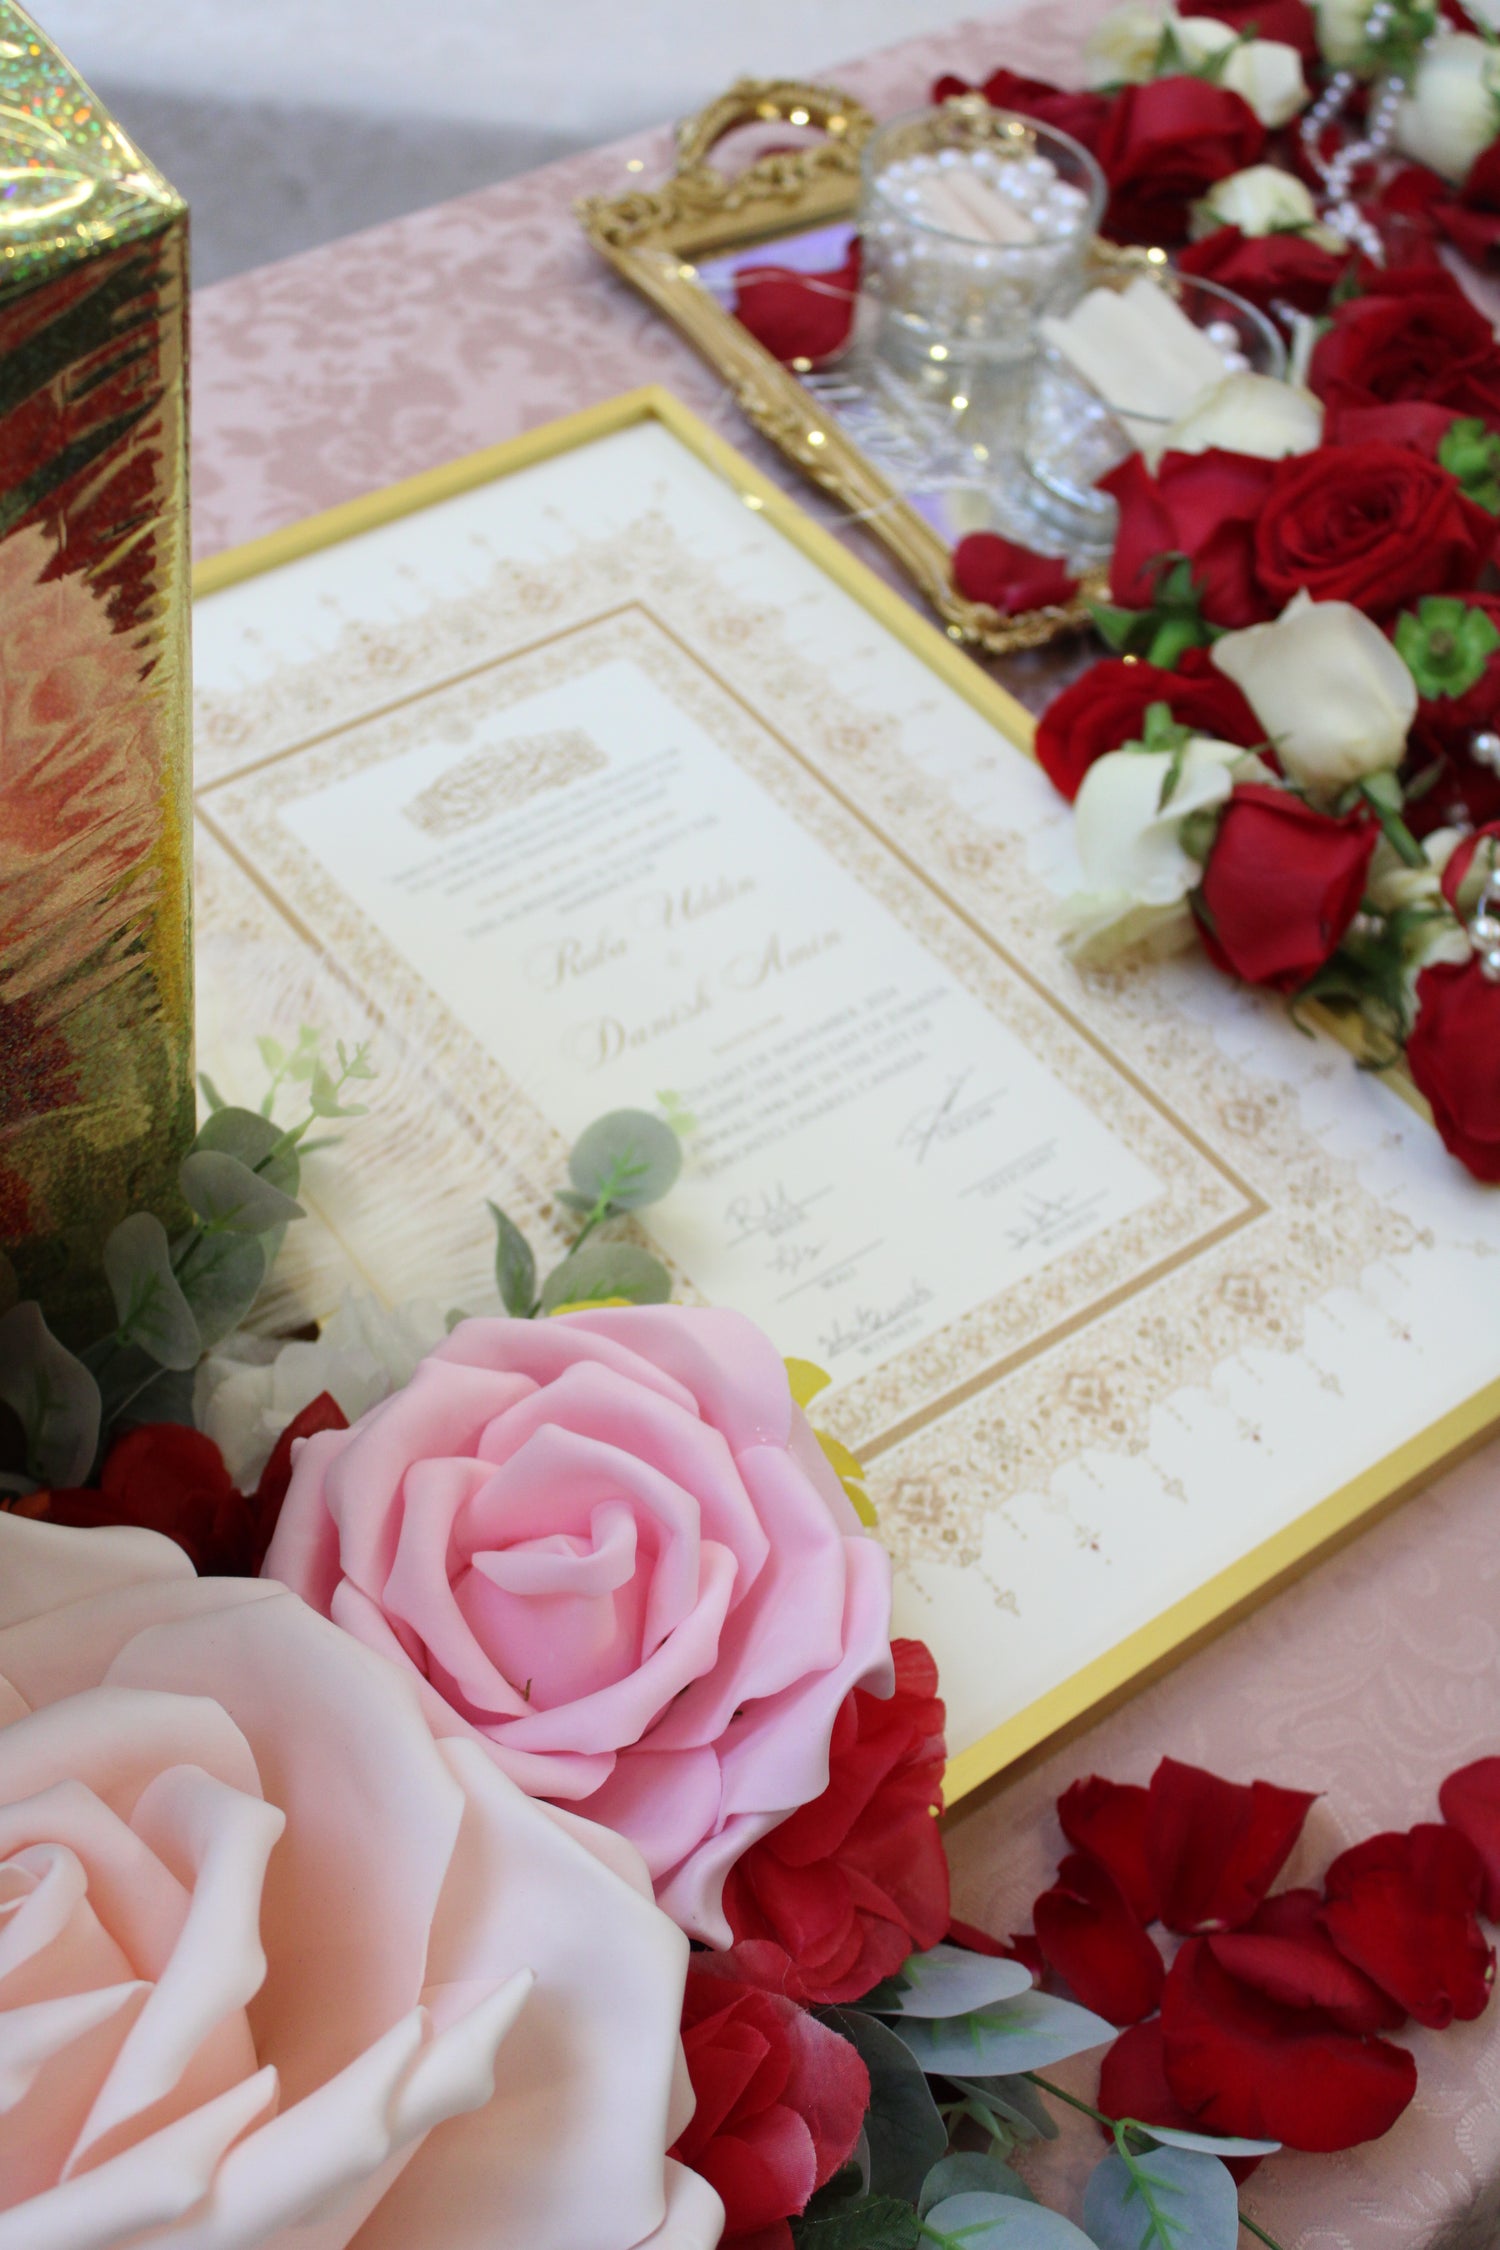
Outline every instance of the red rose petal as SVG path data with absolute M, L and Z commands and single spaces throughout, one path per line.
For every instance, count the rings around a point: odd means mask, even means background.
M 1293 2148 L 1324 2153 L 1383 2135 L 1408 2105 L 1416 2088 L 1416 2066 L 1410 2054 L 1382 2039 L 1362 2038 L 1335 2028 L 1321 2012 L 1288 2009 L 1241 1984 L 1217 1961 L 1207 1940 L 1191 1939 L 1182 1947 L 1167 1979 L 1162 2011 L 1163 2053 L 1168 2085 L 1203 2130 L 1279 2140 Z
M 856 236 L 842 265 L 820 272 L 806 272 L 773 264 L 748 264 L 735 270 L 734 316 L 774 357 L 786 364 L 802 358 L 816 364 L 835 356 L 849 341 L 857 308 L 862 249 Z
M 1185 2131 L 1204 2131 L 1202 2122 L 1184 2108 L 1173 2093 L 1165 2075 L 1161 2018 L 1157 2017 L 1125 2030 L 1106 2053 L 1101 2067 L 1097 2105 L 1108 2117 Z M 1238 2183 L 1247 2180 L 1263 2160 L 1257 2156 L 1227 2159 L 1227 2167 Z
M 1161 1918 L 1173 1929 L 1188 1935 L 1234 1929 L 1250 1919 L 1295 1844 L 1316 1793 L 1289 1790 L 1260 1780 L 1244 1786 L 1166 1757 L 1158 1766 L 1150 1784 L 1149 1851 L 1159 1890 Z
M 291 1478 L 293 1446 L 301 1440 L 325 1431 L 348 1428 L 347 1416 L 330 1393 L 324 1391 L 307 1404 L 281 1432 L 262 1473 L 254 1498 L 258 1550 L 250 1567 L 257 1573 L 276 1526 Z
M 1456 1828 L 1429 1822 L 1404 1833 L 1383 1833 L 1339 1856 L 1328 1869 L 1322 1924 L 1337 1949 L 1426 2026 L 1441 2030 L 1454 2020 L 1473 2020 L 1486 2007 L 1495 1973 L 1495 1956 L 1480 1930 L 1476 1911 L 1485 1883 L 1485 1868 L 1472 1842 Z
M 1164 1975 L 1161 1957 L 1106 1868 L 1086 1854 L 1074 1853 L 1064 1858 L 1054 1887 L 1038 1896 L 1033 1910 L 1037 1939 L 1049 1962 L 1085 2006 L 1117 2025 L 1135 2023 L 1158 2008 Z
M 1137 1919 L 1145 1925 L 1158 1917 L 1157 1888 L 1149 1854 L 1150 1797 L 1145 1787 L 1115 1783 L 1095 1774 L 1073 1782 L 1058 1801 L 1058 1817 L 1065 1836 L 1078 1850 L 1089 1854 L 1108 1870 Z
M 252 1508 L 234 1488 L 217 1445 L 203 1433 L 180 1423 L 154 1423 L 133 1427 L 114 1442 L 104 1465 L 99 1488 L 49 1494 L 46 1509 L 48 1520 L 84 1528 L 118 1524 L 138 1526 L 160 1532 L 183 1548 L 199 1573 L 245 1574 L 254 1568 Z
M 1321 1925 L 1322 1893 L 1309 1888 L 1286 1891 L 1265 1900 L 1245 1929 L 1209 1939 L 1216 1959 L 1243 1983 L 1288 2007 L 1323 2009 L 1341 2029 L 1361 2033 L 1399 2028 L 1406 2012 L 1339 1952 Z
M 997 1940 L 973 1925 L 955 1918 L 949 1921 L 947 1942 L 989 1957 L 1015 1960 L 1028 1969 L 1038 1982 L 1044 1977 L 1047 1967 L 1046 1956 L 1032 1933 L 1014 1933 L 1005 1941 Z
M 1500 1920 L 1500 1755 L 1479 1760 L 1453 1773 L 1440 1785 L 1438 1800 L 1444 1819 L 1472 1843 L 1484 1869 L 1482 1910 L 1490 1920 Z
M 975 532 L 960 540 L 953 553 L 953 579 L 958 592 L 968 599 L 1009 615 L 1068 602 L 1077 591 L 1077 581 L 1061 559 L 1045 557 L 990 532 Z

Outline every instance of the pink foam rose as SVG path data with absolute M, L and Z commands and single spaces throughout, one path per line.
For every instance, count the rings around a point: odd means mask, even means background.
M 417 1677 L 432 1728 L 473 1738 L 529 1793 L 568 1804 L 632 1840 L 647 1860 L 659 1902 L 693 1937 L 728 1946 L 720 1896 L 728 1868 L 754 1841 L 826 1787 L 833 1720 L 853 1686 L 891 1692 L 889 1561 L 859 1522 L 790 1391 L 785 1365 L 755 1325 L 729 1310 L 657 1306 L 581 1312 L 547 1320 L 469 1319 L 418 1367 L 412 1383 L 346 1431 L 313 1436 L 300 1450 L 265 1571 Z
M 651 1902 L 643 1868 L 620 1841 L 528 1800 L 468 1741 L 434 1741 L 407 1681 L 274 1584 L 196 1577 L 176 1544 L 144 1530 L 72 1530 L 0 1512 L 0 2250 L 429 2250 L 710 2250 L 722 2221 L 716 2198 L 663 2154 L 685 2122 L 678 2028 L 687 1947 Z

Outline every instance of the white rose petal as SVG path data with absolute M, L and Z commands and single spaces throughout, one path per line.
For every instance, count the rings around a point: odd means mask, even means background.
M 1219 81 L 1227 89 L 1241 95 L 1263 125 L 1273 130 L 1290 122 L 1306 106 L 1309 96 L 1298 51 L 1287 43 L 1268 40 L 1250 40 L 1238 44 L 1228 58 Z
M 1322 442 L 1323 406 L 1311 392 L 1266 376 L 1241 372 L 1228 377 L 1200 397 L 1186 413 L 1143 451 L 1152 469 L 1164 452 L 1199 453 L 1218 447 L 1261 459 L 1278 459 L 1312 451 Z
M 1120 894 L 1129 901 L 1149 907 L 1168 907 L 1183 899 L 1201 878 L 1201 864 L 1183 849 L 1179 836 L 1180 824 L 1189 814 L 1224 803 L 1232 789 L 1231 766 L 1244 755 L 1239 747 L 1205 737 L 1191 737 L 1182 750 L 1177 784 L 1164 806 L 1161 797 L 1174 761 L 1170 752 L 1115 751 L 1097 760 L 1086 774 L 1075 804 L 1075 843 L 1089 894 Z
M 1456 185 L 1462 181 L 1477 157 L 1500 133 L 1500 54 L 1488 42 L 1465 33 L 1443 33 L 1434 38 L 1421 54 L 1409 98 L 1400 105 L 1395 142 L 1404 153 Z
M 1199 238 L 1221 226 L 1236 226 L 1245 237 L 1260 238 L 1274 232 L 1311 226 L 1317 221 L 1317 208 L 1312 194 L 1303 182 L 1275 164 L 1259 164 L 1242 170 L 1214 184 L 1195 208 L 1192 231 Z
M 1236 44 L 1239 35 L 1230 26 L 1210 17 L 1189 16 L 1175 21 L 1172 28 L 1183 62 L 1190 68 L 1195 67 Z
M 1094 87 L 1145 82 L 1152 78 L 1165 24 L 1173 20 L 1171 9 L 1142 0 L 1126 0 L 1126 4 L 1111 11 L 1089 34 L 1082 49 L 1087 84 Z
M 1278 620 L 1226 635 L 1213 645 L 1213 663 L 1240 687 L 1276 749 L 1287 774 L 1315 791 L 1334 793 L 1353 782 L 1401 763 L 1419 699 L 1411 672 L 1377 625 L 1350 603 L 1314 603 L 1305 591 L 1299 592 Z
M 1324 59 L 1336 69 L 1357 68 L 1368 61 L 1366 28 L 1371 0 L 1315 0 L 1318 44 Z
M 1186 899 L 1164 906 L 1145 906 L 1122 891 L 1102 894 L 1080 893 L 1064 901 L 1060 911 L 1063 945 L 1072 958 L 1084 965 L 1101 966 L 1128 952 L 1145 959 L 1162 959 L 1190 949 L 1197 941 L 1197 925 Z

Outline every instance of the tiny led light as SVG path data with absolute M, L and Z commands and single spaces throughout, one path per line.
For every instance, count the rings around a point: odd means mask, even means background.
M 745 492 L 742 496 L 745 505 L 750 509 L 756 511 L 763 510 L 764 502 L 760 495 Z
M 633 158 L 626 161 L 626 169 L 631 172 L 641 172 L 644 168 L 644 160 L 637 158 Z
M 962 394 L 953 394 L 951 401 L 951 405 L 954 410 L 959 411 L 965 410 L 969 403 L 968 398 Z
M 794 126 L 801 127 L 806 126 L 809 122 L 809 112 L 804 108 L 798 107 L 789 113 L 788 122 Z
M 825 434 L 820 430 L 810 430 L 807 435 L 807 441 L 811 446 L 820 447 L 825 443 Z
M 949 350 L 947 346 L 940 344 L 935 344 L 929 348 L 929 357 L 936 362 L 942 362 L 947 360 L 949 356 Z
M 813 362 L 807 357 L 798 356 L 793 358 L 790 364 L 794 372 L 804 374 L 811 371 Z

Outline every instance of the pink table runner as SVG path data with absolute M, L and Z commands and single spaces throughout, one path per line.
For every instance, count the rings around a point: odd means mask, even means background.
M 650 380 L 664 383 L 829 521 L 832 514 L 751 431 L 698 358 L 593 256 L 570 215 L 574 198 L 657 178 L 671 166 L 669 133 L 638 136 L 206 290 L 195 299 L 194 403 L 195 549 L 205 556 Z M 1027 1776 L 984 1797 L 950 1824 L 957 1911 L 999 1932 L 1023 1926 L 1063 1847 L 1052 1801 L 1081 1772 L 1143 1781 L 1163 1752 L 1235 1776 L 1324 1789 L 1287 1879 L 1314 1880 L 1334 1852 L 1363 1833 L 1435 1817 L 1435 1784 L 1452 1767 L 1500 1747 L 1500 1551 L 1493 1502 L 1500 1476 L 1497 1444 Z M 1383 2141 L 1338 2157 L 1280 2156 L 1249 2184 L 1243 2207 L 1288 2250 L 1487 2250 L 1500 2236 L 1500 2003 L 1476 2024 L 1410 2035 L 1422 2078 L 1414 2105 Z M 880 114 L 918 104 L 940 68 L 980 77 L 997 63 L 1066 80 L 1082 34 L 1108 0 L 1073 0 L 895 48 L 830 75 Z M 1083 2122 L 1024 2164 L 1041 2196 L 1076 2218 L 1096 2139 Z M 999 668 L 1011 689 L 1035 703 L 1056 674 L 1046 658 Z M 1085 2065 L 1070 2080 L 1087 2092 L 1093 2073 Z

